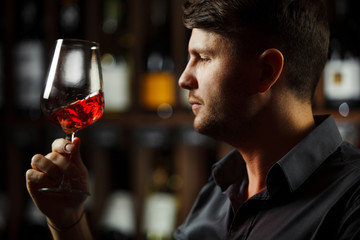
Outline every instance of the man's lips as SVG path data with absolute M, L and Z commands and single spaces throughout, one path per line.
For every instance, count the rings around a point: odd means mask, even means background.
M 202 101 L 199 97 L 193 96 L 195 95 L 190 94 L 189 96 L 189 100 L 188 100 L 190 105 L 201 105 Z
M 192 105 L 199 105 L 199 101 L 195 100 L 189 99 L 189 104 Z
M 193 104 L 192 107 L 192 111 L 195 112 L 199 109 L 201 105 L 199 104 Z
M 200 100 L 199 100 L 195 98 L 189 98 L 189 103 L 192 107 L 192 110 L 195 111 L 202 105 Z

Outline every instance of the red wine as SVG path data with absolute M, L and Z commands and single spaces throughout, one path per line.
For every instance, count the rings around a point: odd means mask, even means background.
M 85 99 L 77 101 L 68 106 L 65 107 L 54 113 L 50 115 L 49 119 L 56 124 L 60 125 L 66 134 L 70 134 L 75 132 L 91 124 L 99 119 L 103 115 L 104 107 L 104 99 L 103 94 L 100 92 L 95 95 L 91 95 Z

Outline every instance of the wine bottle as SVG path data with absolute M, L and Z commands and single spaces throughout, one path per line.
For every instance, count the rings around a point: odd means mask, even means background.
M 146 67 L 147 70 L 142 77 L 140 87 L 141 90 L 140 95 L 140 103 L 143 108 L 150 111 L 157 111 L 160 117 L 167 118 L 171 117 L 176 101 L 176 80 L 173 72 L 174 68 L 170 48 L 171 37 L 170 30 L 170 22 L 168 16 L 171 2 L 164 0 L 153 0 L 151 7 L 151 19 L 149 29 L 154 29 L 149 33 Z
M 346 59 L 331 59 L 327 62 L 324 73 L 324 79 L 325 95 L 328 107 L 334 107 L 339 108 L 342 104 L 346 103 L 350 107 L 355 107 L 359 106 L 360 102 L 360 63 L 359 59 L 355 58 L 350 58 Z
M 141 97 L 141 102 L 143 107 L 148 110 L 157 111 L 160 116 L 165 118 L 170 117 L 172 113 L 172 109 L 176 102 L 175 79 L 172 72 L 172 60 L 168 57 L 164 56 L 157 52 L 152 52 L 148 58 L 148 72 L 144 74 L 142 79 L 141 90 L 142 90 Z
M 128 148 L 128 143 L 125 139 L 125 131 L 115 124 L 102 124 L 88 130 L 90 133 L 88 147 L 90 150 L 87 157 L 90 161 L 90 171 L 93 178 L 93 192 L 97 197 L 93 199 L 91 215 L 94 216 L 95 221 L 100 220 L 99 230 L 101 235 L 100 239 L 131 239 L 135 233 L 135 211 L 133 201 L 133 197 L 130 191 L 129 155 Z M 100 157 L 103 161 L 98 161 Z
M 129 56 L 129 49 L 132 44 L 132 36 L 129 31 L 127 9 L 128 5 L 126 0 L 104 0 L 103 5 L 102 36 L 101 37 L 102 51 L 103 53 L 102 58 L 103 74 L 104 82 L 106 107 L 105 112 L 126 112 L 131 106 L 131 90 L 130 81 L 132 69 L 132 63 Z
M 357 5 L 358 5 L 356 1 L 346 1 L 336 0 L 334 2 L 335 6 L 334 11 L 336 22 L 332 27 L 332 37 L 330 47 L 330 58 L 325 67 L 324 72 L 324 91 L 327 107 L 338 108 L 341 115 L 345 117 L 349 114 L 351 108 L 355 108 L 360 106 L 360 53 L 358 43 L 360 39 L 360 35 L 357 26 L 358 18 Z
M 347 117 L 350 107 L 358 107 L 360 104 L 360 62 L 359 58 L 354 56 L 350 51 L 346 51 L 346 54 L 342 54 L 342 50 L 340 42 L 334 39 L 332 42 L 332 49 L 331 56 L 326 65 L 324 71 L 324 92 L 327 106 L 334 108 L 339 108 L 340 114 Z
M 143 153 L 141 161 L 146 164 L 147 168 L 145 170 L 145 181 L 147 184 L 145 188 L 146 193 L 145 197 L 143 217 L 143 228 L 147 239 L 151 240 L 160 239 L 171 239 L 172 233 L 174 229 L 177 216 L 177 202 L 174 189 L 177 177 L 174 170 L 173 157 L 172 141 L 170 136 L 172 135 L 170 130 L 162 128 L 155 128 L 146 127 L 139 129 L 138 136 L 137 136 L 139 147 L 138 152 Z
M 13 73 L 15 80 L 15 103 L 17 108 L 22 112 L 27 112 L 31 117 L 35 118 L 40 116 L 39 99 L 42 81 L 44 76 L 45 62 L 45 52 L 43 38 L 43 16 L 42 12 L 43 8 L 43 2 L 35 0 L 17 0 L 19 8 L 16 17 L 17 40 L 14 51 L 14 73 Z
M 102 29 L 104 33 L 109 34 L 114 34 L 118 30 L 119 24 L 119 20 L 120 16 L 118 16 L 122 14 L 122 2 L 124 1 L 112 0 L 107 0 L 103 1 L 103 14 Z
M 128 110 L 131 105 L 131 101 L 130 76 L 130 70 L 129 64 L 126 59 L 120 56 L 117 57 L 110 53 L 104 53 L 101 58 L 104 82 L 105 99 L 106 105 L 105 112 L 109 113 L 124 112 Z
M 76 38 L 81 39 L 84 37 L 83 22 L 83 4 L 82 0 L 60 0 L 58 3 L 58 23 L 59 25 L 58 38 Z
M 125 240 L 129 239 L 133 239 L 135 234 L 135 216 L 134 201 L 132 196 L 130 192 L 121 190 L 116 190 L 111 193 L 107 199 L 106 206 L 103 217 L 101 221 L 102 228 L 101 239 L 121 239 Z

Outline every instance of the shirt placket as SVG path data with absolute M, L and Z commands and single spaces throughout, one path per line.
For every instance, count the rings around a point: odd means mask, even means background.
M 238 210 L 231 221 L 228 221 L 231 223 L 228 229 L 227 238 L 229 240 L 247 240 L 255 224 L 257 219 L 263 210 L 268 200 L 267 194 L 262 195 L 256 195 L 243 204 Z

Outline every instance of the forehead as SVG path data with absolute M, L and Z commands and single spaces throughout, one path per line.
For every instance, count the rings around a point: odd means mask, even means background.
M 230 49 L 230 41 L 224 37 L 219 34 L 211 32 L 201 29 L 194 28 L 192 31 L 191 37 L 189 43 L 189 51 L 190 53 L 194 52 L 201 53 L 201 52 L 214 53 L 221 51 L 229 51 Z

